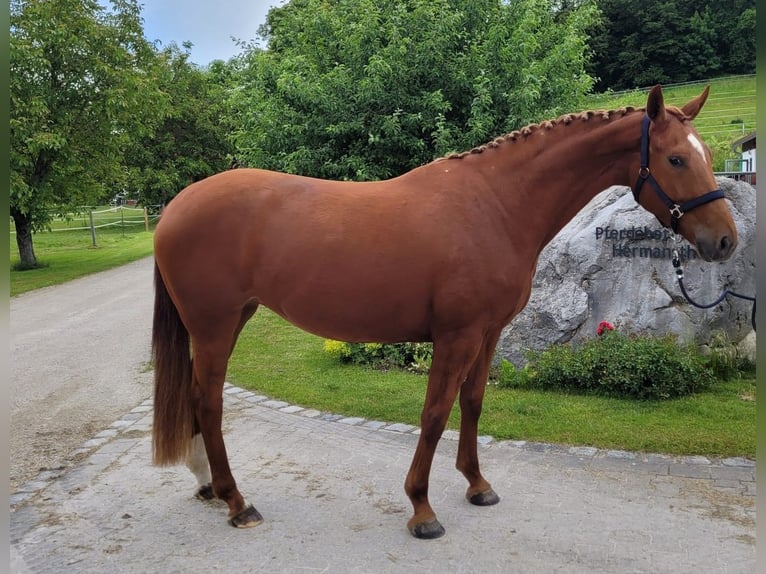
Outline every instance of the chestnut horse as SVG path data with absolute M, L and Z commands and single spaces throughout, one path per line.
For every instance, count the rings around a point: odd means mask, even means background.
M 156 465 L 186 462 L 199 481 L 198 498 L 220 498 L 228 504 L 230 524 L 239 527 L 257 526 L 263 519 L 256 509 L 245 501 L 232 476 L 222 434 L 222 392 L 228 361 L 240 331 L 261 304 L 297 326 L 322 337 L 351 342 L 433 341 L 433 357 L 421 420 L 421 432 L 404 487 L 415 511 L 407 526 L 415 538 L 435 538 L 445 533 L 428 500 L 429 474 L 435 450 L 457 395 L 462 413 L 456 466 L 468 480 L 467 499 L 475 505 L 493 505 L 500 500 L 480 471 L 477 450 L 477 427 L 491 360 L 501 331 L 527 303 L 540 251 L 596 194 L 612 185 L 631 185 L 640 204 L 691 242 L 706 261 L 727 259 L 737 244 L 737 230 L 712 174 L 710 153 L 691 124 L 707 99 L 708 89 L 681 108 L 665 105 L 659 85 L 648 94 L 646 108 L 571 114 L 523 128 L 470 151 L 448 155 L 390 180 L 373 182 L 336 182 L 255 169 L 233 169 L 188 186 L 166 207 L 154 236 L 156 293 L 152 342 L 155 371 L 153 454 Z

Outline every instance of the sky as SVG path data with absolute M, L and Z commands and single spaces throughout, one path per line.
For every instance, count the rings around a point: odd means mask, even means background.
M 216 59 L 226 60 L 241 53 L 241 49 L 236 46 L 232 37 L 245 41 L 255 40 L 257 36 L 257 29 L 265 20 L 266 14 L 271 7 L 282 5 L 284 0 L 141 0 L 145 37 L 150 41 L 160 40 L 160 48 L 175 42 L 180 48 L 184 41 L 189 41 L 193 44 L 190 61 L 203 66 Z

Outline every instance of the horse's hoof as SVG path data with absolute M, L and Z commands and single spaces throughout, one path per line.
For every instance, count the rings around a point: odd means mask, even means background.
M 410 533 L 415 537 L 421 539 L 435 539 L 445 535 L 445 530 L 436 518 L 432 518 L 426 521 L 409 526 Z
M 491 488 L 484 492 L 478 493 L 467 497 L 470 503 L 474 505 L 481 506 L 490 506 L 499 503 L 500 499 L 498 495 Z
M 207 484 L 200 487 L 195 496 L 197 499 L 205 501 L 213 500 L 216 497 L 213 491 L 212 484 Z
M 262 516 L 252 505 L 248 505 L 246 508 L 235 515 L 229 518 L 229 524 L 237 528 L 247 528 L 254 527 L 262 523 L 264 520 Z

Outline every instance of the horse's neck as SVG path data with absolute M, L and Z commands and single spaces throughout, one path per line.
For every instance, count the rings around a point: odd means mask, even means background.
M 498 199 L 506 205 L 508 213 L 514 218 L 523 217 L 526 221 L 538 222 L 537 231 L 541 249 L 590 201 L 600 192 L 614 185 L 631 185 L 631 165 L 637 163 L 642 112 L 632 112 L 616 119 L 604 119 L 597 115 L 584 120 L 577 117 L 570 123 L 559 122 L 551 127 L 538 127 L 523 139 L 506 142 L 500 148 L 485 151 L 487 162 L 498 175 L 493 177 L 497 184 Z M 496 153 L 503 156 L 501 161 L 492 161 L 490 155 Z

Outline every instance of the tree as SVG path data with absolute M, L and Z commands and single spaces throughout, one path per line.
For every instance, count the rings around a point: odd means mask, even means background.
M 161 90 L 169 96 L 170 109 L 153 133 L 139 138 L 127 150 L 124 157 L 126 165 L 126 179 L 124 185 L 129 195 L 148 205 L 164 204 L 187 185 L 227 168 L 233 162 L 233 148 L 227 140 L 229 129 L 224 102 L 231 74 L 230 66 L 222 61 L 214 61 L 204 70 L 189 62 L 189 44 L 183 50 L 172 44 L 159 54 L 158 83 Z
M 755 72 L 755 0 L 671 0 L 667 1 L 609 0 L 597 0 L 603 15 L 601 23 L 593 28 L 592 48 L 593 56 L 587 68 L 591 74 L 598 77 L 596 88 L 600 90 L 612 89 L 616 90 L 647 86 L 656 83 L 674 83 L 709 78 L 714 76 Z
M 144 40 L 137 0 L 113 0 L 109 11 L 93 0 L 12 0 L 10 48 L 10 130 L 11 142 L 10 213 L 15 223 L 21 268 L 31 268 L 37 265 L 31 232 L 44 229 L 49 223 L 52 209 L 63 210 L 104 199 L 109 184 L 123 178 L 121 153 L 132 138 L 148 134 L 167 109 L 167 98 L 158 88 L 153 78 L 157 59 L 152 46 Z
M 715 48 L 719 44 L 718 35 L 711 11 L 706 7 L 702 12 L 695 10 L 689 21 L 689 33 L 685 36 L 682 51 L 680 55 L 679 62 L 686 72 L 687 79 L 692 80 L 713 76 L 719 74 L 721 70 L 721 58 Z
M 581 96 L 592 87 L 592 79 L 584 70 L 588 52 L 585 30 L 597 13 L 592 1 L 569 3 L 565 14 L 553 0 L 408 0 L 296 0 L 270 11 L 261 32 L 268 49 L 251 48 L 242 57 L 238 89 L 230 104 L 237 128 L 233 134 L 238 158 L 248 165 L 335 179 L 371 180 L 394 176 L 449 152 L 465 150 L 526 124 L 577 107 Z
M 725 64 L 730 73 L 755 73 L 756 37 L 756 11 L 754 5 L 730 15 L 725 19 L 726 25 L 722 27 L 721 39 L 723 46 L 721 53 L 726 54 Z

